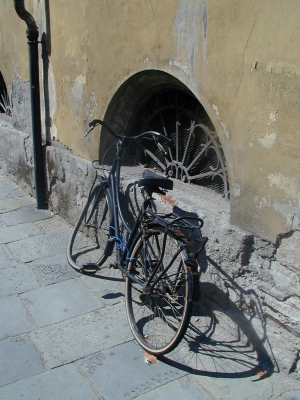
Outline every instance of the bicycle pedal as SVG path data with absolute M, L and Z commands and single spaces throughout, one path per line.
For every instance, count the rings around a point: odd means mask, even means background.
M 82 265 L 82 271 L 88 273 L 92 273 L 96 272 L 99 268 L 97 264 L 93 263 L 87 263 Z

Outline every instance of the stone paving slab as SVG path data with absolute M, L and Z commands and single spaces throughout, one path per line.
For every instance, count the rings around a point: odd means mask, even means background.
M 24 223 L 27 222 L 32 222 L 37 221 L 43 219 L 51 218 L 51 215 L 49 211 L 45 210 L 37 210 L 31 207 L 29 208 L 24 208 L 17 210 L 1 214 L 1 218 L 3 222 L 4 222 L 6 226 L 11 226 Z
M 195 385 L 188 376 L 185 376 L 167 383 L 135 398 L 141 400 L 171 400 L 211 400 L 211 397 L 206 397 L 206 394 Z
M 38 259 L 55 255 L 66 252 L 67 244 L 69 239 L 67 230 L 57 232 L 41 235 L 11 243 L 7 245 L 12 253 L 16 259 L 25 262 L 29 262 Z
M 16 241 L 31 237 L 39 234 L 43 233 L 36 225 L 36 224 L 32 222 L 28 222 L 20 225 L 15 225 L 13 226 L 0 228 L 0 244 L 9 243 L 13 241 Z
M 17 264 L 17 262 L 10 251 L 6 245 L 0 245 L 0 269 L 7 268 L 13 266 Z
M 30 336 L 41 354 L 48 368 L 56 367 L 76 360 L 91 354 L 133 339 L 127 320 L 124 305 L 117 305 L 103 308 L 69 320 L 58 323 L 54 325 L 45 327 L 30 333 Z
M 37 221 L 36 224 L 42 231 L 46 233 L 57 232 L 57 231 L 69 229 L 70 231 L 69 231 L 67 236 L 69 237 L 71 236 L 71 225 L 63 219 L 57 215 L 55 215 L 50 218 Z
M 133 399 L 139 395 L 171 381 L 176 380 L 187 373 L 160 362 L 150 365 L 146 364 L 144 360 L 144 350 L 134 341 L 132 341 L 94 354 L 76 362 L 76 364 L 82 372 L 90 381 L 97 391 L 99 395 L 107 400 L 128 399 Z
M 44 370 L 44 365 L 33 345 L 27 335 L 22 335 L 16 337 L 7 339 L 0 341 L 0 386 L 2 386 L 20 379 L 40 373 Z
M 0 340 L 10 337 L 22 334 L 37 329 L 36 325 L 19 298 L 20 297 L 14 296 L 9 296 L 0 298 Z
M 229 400 L 233 399 L 262 400 L 270 400 L 273 396 L 273 391 L 271 382 L 269 378 L 267 379 L 258 380 L 258 377 L 238 378 L 240 379 L 230 378 L 220 378 L 210 377 L 191 375 L 190 380 L 201 390 L 205 390 L 207 398 Z
M 1 178 L 0 181 L 0 199 L 10 199 L 19 196 L 23 196 L 26 194 L 17 186 L 19 185 L 15 184 L 4 178 Z
M 42 287 L 23 294 L 20 297 L 28 311 L 29 311 L 38 327 L 43 327 L 49 325 L 93 311 L 103 306 L 103 304 L 96 296 L 95 297 L 82 281 L 73 279 Z
M 70 267 L 67 261 L 65 251 L 64 253 L 44 258 L 40 260 L 36 260 L 27 264 L 30 268 L 35 274 L 39 282 L 43 286 L 48 285 L 60 282 L 65 280 L 77 278 L 81 275 L 79 273 Z
M 1 388 L 0 389 L 0 396 L 1 400 L 18 400 L 22 399 L 27 400 L 84 400 L 99 400 L 99 398 L 91 387 L 73 365 L 67 365 L 24 379 Z
M 5 296 L 23 293 L 37 288 L 40 286 L 34 274 L 29 267 L 23 264 L 18 265 L 13 267 L 5 268 L 1 270 L 0 291 L 0 297 Z
M 97 275 L 87 276 L 89 275 L 82 275 L 81 278 L 85 283 L 100 300 L 106 305 L 110 305 L 125 301 L 125 281 L 120 278 L 115 278 L 101 277 Z
M 275 399 L 278 400 L 299 400 L 300 398 L 300 390 L 294 389 L 287 391 Z
M 11 211 L 19 209 L 24 207 L 33 206 L 34 208 L 35 203 L 34 199 L 28 196 L 22 195 L 24 196 L 15 197 L 11 198 L 8 202 L 7 199 L 1 199 L 0 202 L 0 214 Z

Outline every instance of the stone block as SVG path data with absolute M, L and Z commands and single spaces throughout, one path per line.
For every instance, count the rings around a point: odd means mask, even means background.
M 17 335 L 31 331 L 36 329 L 37 327 L 20 300 L 18 296 L 9 296 L 0 298 L 0 340 Z
M 30 94 L 30 82 L 23 82 L 20 78 L 14 79 L 12 87 L 13 114 L 13 122 L 15 127 L 23 132 L 30 134 L 32 133 L 31 107 Z
M 48 368 L 53 368 L 73 361 L 86 356 L 128 341 L 132 339 L 132 335 L 127 321 L 124 304 L 106 307 L 53 325 L 41 328 L 29 334 L 41 354 Z
M 15 197 L 10 198 L 9 202 L 5 199 L 0 200 L 0 211 L 1 215 L 2 213 L 11 211 L 30 206 L 34 206 L 35 203 L 33 198 L 29 197 L 30 196 L 25 196 L 25 192 L 24 195 L 19 195 Z
M 132 399 L 159 386 L 163 390 L 161 386 L 167 383 L 178 379 L 186 374 L 186 372 L 168 365 L 160 361 L 151 365 L 146 364 L 143 355 L 145 352 L 134 342 L 128 342 L 115 347 L 107 349 L 87 357 L 75 363 L 96 389 L 99 395 L 107 400 L 122 399 Z M 134 374 L 131 373 L 134 369 Z
M 24 223 L 27 222 L 34 222 L 43 219 L 51 218 L 50 212 L 46 210 L 37 210 L 31 207 L 29 208 L 25 208 L 1 214 L 1 218 L 3 222 L 4 222 L 6 226 L 11 226 Z
M 77 278 L 80 274 L 70 267 L 67 261 L 65 252 L 61 254 L 55 255 L 40 259 L 34 261 L 27 264 L 34 273 L 38 280 L 41 285 L 44 286 L 67 280 Z
M 99 398 L 91 387 L 73 365 L 67 365 L 48 371 L 42 372 L 37 375 L 26 378 L 0 388 L 0 398 L 3 400 L 15 400 L 20 399 L 41 400 L 39 399 L 48 400 L 60 399 L 67 400 L 80 400 L 84 399 L 93 400 L 99 400 Z
M 212 398 L 206 396 L 205 389 L 200 388 L 200 385 L 196 385 L 191 377 L 185 376 L 166 383 L 162 386 L 158 386 L 150 391 L 140 395 L 137 399 L 140 400 L 167 400 L 171 399 L 176 400 L 209 400 Z
M 300 231 L 295 231 L 285 235 L 282 237 L 280 245 L 278 249 L 276 258 L 278 262 L 282 264 L 290 267 L 294 270 L 300 275 L 300 245 L 299 247 L 300 239 Z
M 7 245 L 12 253 L 16 259 L 24 262 L 28 262 L 39 259 L 47 257 L 53 255 L 62 254 L 66 252 L 67 245 L 69 238 L 69 230 L 60 231 L 47 234 L 41 235 L 11 243 Z
M 17 262 L 10 251 L 7 247 L 7 246 L 3 244 L 1 245 L 0 246 L 0 269 L 8 268 L 17 264 Z
M 12 382 L 40 373 L 44 370 L 44 365 L 32 343 L 26 335 L 23 335 L 12 338 L 10 338 L 0 341 L 0 386 L 3 386 Z
M 84 281 L 85 283 L 92 291 L 106 306 L 114 304 L 125 301 L 125 281 L 121 278 L 111 277 L 107 278 L 107 277 L 101 275 L 102 270 L 100 270 L 99 274 L 92 276 L 82 275 L 80 279 Z
M 0 244 L 7 243 L 24 239 L 38 235 L 42 233 L 42 232 L 35 223 L 31 222 L 27 222 L 29 223 L 24 223 L 21 225 L 15 225 L 7 227 L 1 228 L 0 229 Z
M 0 293 L 0 297 L 11 295 L 18 294 L 31 290 L 38 288 L 39 284 L 34 274 L 29 267 L 23 264 L 20 264 L 13 267 L 5 268 L 1 270 Z
M 26 194 L 17 186 L 19 185 L 15 184 L 14 183 L 7 180 L 3 180 L 1 181 L 0 182 L 0 199 L 3 200 L 12 199 L 19 196 L 23 196 Z M 7 204 L 8 203 L 7 200 L 5 204 Z M 10 203 L 12 200 L 9 203 L 10 205 Z
M 69 235 L 71 235 L 71 225 L 65 220 L 59 216 L 55 215 L 48 219 L 46 219 L 40 220 L 36 222 L 36 225 L 45 233 L 57 232 L 58 231 L 70 229 L 70 231 Z
M 23 303 L 33 318 L 38 327 L 41 327 L 49 325 L 90 312 L 103 306 L 99 299 L 92 294 L 88 289 L 84 283 L 79 280 L 73 279 L 42 287 L 23 294 L 20 297 Z
M 35 184 L 34 183 L 32 149 L 32 138 L 27 134 L 16 130 L 10 123 L 4 132 L 2 129 L 1 135 L 0 158 L 0 164 L 5 172 L 14 178 L 22 188 L 24 188 L 31 193 L 34 193 Z M 11 192 L 11 198 L 22 194 L 21 190 L 19 194 Z

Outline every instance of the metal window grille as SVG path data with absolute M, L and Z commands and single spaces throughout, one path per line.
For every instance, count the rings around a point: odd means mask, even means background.
M 229 186 L 226 162 L 220 141 L 205 110 L 197 100 L 189 94 L 179 89 L 163 89 L 151 95 L 142 105 L 137 115 L 134 135 L 147 130 L 153 130 L 164 134 L 172 140 L 170 147 L 165 157 L 158 149 L 156 145 L 148 141 L 140 142 L 137 147 L 132 147 L 129 155 L 131 164 L 141 164 L 158 170 L 169 176 L 191 183 L 196 184 L 210 188 L 220 193 L 227 199 L 229 198 Z

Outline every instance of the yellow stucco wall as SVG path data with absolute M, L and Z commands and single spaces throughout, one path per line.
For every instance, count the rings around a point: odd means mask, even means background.
M 50 3 L 51 51 L 49 73 L 50 112 L 52 120 L 51 133 L 80 156 L 89 159 L 97 158 L 99 137 L 96 133 L 87 140 L 82 137 L 88 121 L 95 117 L 103 118 L 110 102 L 119 87 L 137 72 L 156 69 L 170 74 L 186 85 L 204 106 L 216 129 L 223 147 L 228 166 L 231 189 L 231 218 L 233 223 L 274 241 L 279 233 L 298 227 L 300 216 L 300 100 L 299 96 L 300 82 L 300 2 L 296 0 L 285 2 L 281 0 L 250 1 L 230 0 L 105 0 L 75 1 L 57 0 Z M 0 46 L 1 56 L 0 68 L 9 86 L 17 76 L 28 81 L 28 65 L 25 25 L 16 15 L 12 0 L 3 0 L 5 11 L 0 14 L 1 34 Z M 25 4 L 39 22 L 41 31 L 45 29 L 43 18 L 45 0 L 28 0 Z

